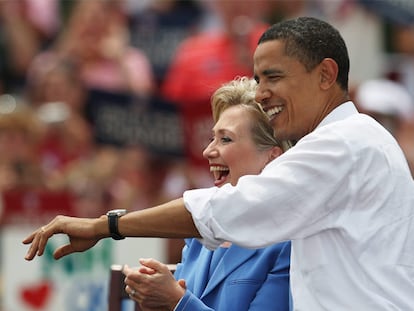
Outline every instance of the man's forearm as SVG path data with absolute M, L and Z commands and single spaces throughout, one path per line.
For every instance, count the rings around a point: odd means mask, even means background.
M 183 199 L 181 198 L 160 205 L 155 207 L 129 213 L 118 219 L 118 227 L 120 234 L 126 237 L 149 237 L 174 238 L 201 237 L 195 226 L 191 215 L 185 207 Z M 109 236 L 107 224 L 106 227 L 102 227 L 102 230 L 106 230 L 105 235 Z

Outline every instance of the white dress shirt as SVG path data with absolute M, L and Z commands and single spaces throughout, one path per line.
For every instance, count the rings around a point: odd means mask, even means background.
M 184 193 L 184 200 L 202 237 L 201 242 L 211 249 L 218 247 L 223 241 L 230 241 L 245 247 L 254 248 L 292 239 L 291 272 L 291 288 L 295 310 L 362 311 L 397 310 L 409 311 L 414 309 L 414 183 L 405 158 L 395 139 L 379 124 L 368 116 L 358 113 L 352 101 L 341 105 L 329 114 L 314 131 L 302 138 L 295 146 L 273 161 L 258 176 L 242 176 L 235 187 L 227 184 L 220 188 L 191 190 Z

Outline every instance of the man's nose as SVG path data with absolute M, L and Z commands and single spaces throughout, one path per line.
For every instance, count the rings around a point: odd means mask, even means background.
M 267 100 L 270 96 L 270 92 L 264 88 L 258 87 L 256 91 L 255 98 L 256 102 L 257 102 L 263 106 L 266 102 Z

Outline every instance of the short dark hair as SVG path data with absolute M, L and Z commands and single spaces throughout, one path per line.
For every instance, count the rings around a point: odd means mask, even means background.
M 285 42 L 285 52 L 287 56 L 294 57 L 303 64 L 308 71 L 314 69 L 325 58 L 331 58 L 338 64 L 338 73 L 337 82 L 343 90 L 348 91 L 349 59 L 347 48 L 345 43 L 338 30 L 328 23 L 313 17 L 299 17 L 294 19 L 285 20 L 275 24 L 268 28 L 260 38 L 258 43 L 274 40 L 281 40 Z

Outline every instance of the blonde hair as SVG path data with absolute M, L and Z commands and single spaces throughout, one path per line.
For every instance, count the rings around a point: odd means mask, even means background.
M 268 117 L 259 104 L 255 101 L 255 97 L 257 85 L 256 81 L 247 77 L 238 77 L 233 80 L 224 84 L 214 92 L 211 98 L 211 105 L 214 122 L 217 122 L 223 112 L 228 108 L 234 106 L 240 106 L 245 107 L 247 111 L 251 113 L 253 119 L 251 131 L 253 139 L 259 150 L 267 150 L 274 146 L 279 146 L 285 151 L 293 145 L 288 141 L 284 141 L 280 142 L 275 138 L 274 131 L 271 125 L 270 125 Z

